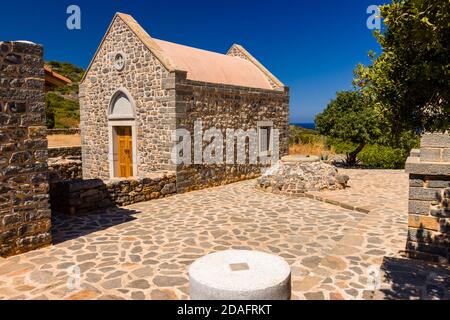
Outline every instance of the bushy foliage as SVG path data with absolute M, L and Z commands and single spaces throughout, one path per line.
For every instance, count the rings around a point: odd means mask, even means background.
M 399 169 L 404 168 L 405 163 L 411 149 L 419 147 L 419 136 L 413 132 L 409 131 L 404 131 L 400 138 L 400 144 L 395 147 L 391 146 L 388 135 L 383 135 L 378 138 L 376 143 L 366 144 L 357 155 L 357 162 L 360 166 L 372 168 L 387 169 Z M 355 143 L 337 138 L 322 136 L 318 131 L 303 128 L 296 126 L 290 126 L 291 133 L 290 142 L 291 145 L 290 152 L 295 154 L 297 150 L 302 154 L 312 154 L 322 156 L 326 153 L 332 151 L 332 154 L 339 154 L 346 155 L 352 152 L 359 145 Z M 310 152 L 315 150 L 311 150 L 315 148 L 319 152 Z
M 315 130 L 314 130 L 292 125 L 291 127 L 290 125 L 290 142 L 289 140 L 290 145 L 298 144 L 302 143 L 303 144 L 313 143 L 321 140 L 321 135 Z
M 381 6 L 381 14 L 384 19 L 385 31 L 374 33 L 382 49 L 382 53 L 378 56 L 371 54 L 372 64 L 368 66 L 359 65 L 355 71 L 355 77 L 354 84 L 360 87 L 366 96 L 373 100 L 389 126 L 394 138 L 398 137 L 404 131 L 422 132 L 424 130 L 447 130 L 450 126 L 450 0 L 394 0 L 389 4 Z
M 83 68 L 79 67 L 76 66 L 68 62 L 49 61 L 45 63 L 50 66 L 54 71 L 68 78 L 74 82 L 79 83 L 85 72 Z
M 329 137 L 352 143 L 356 147 L 347 153 L 347 162 L 354 165 L 358 153 L 362 150 L 365 145 L 376 140 L 382 133 L 382 126 L 379 115 L 375 111 L 369 100 L 356 91 L 343 91 L 337 93 L 335 99 L 331 100 L 323 112 L 317 115 L 315 121 L 316 127 L 320 133 Z
M 326 143 L 328 148 L 333 148 L 337 154 L 343 154 L 345 155 L 353 151 L 357 146 L 358 145 L 349 141 L 345 141 L 340 139 L 331 137 L 327 137 L 326 139 Z
M 366 145 L 360 153 L 358 154 L 358 158 L 364 166 L 375 168 L 392 169 L 397 169 L 404 168 L 405 162 L 409 154 L 405 149 L 397 148 L 375 144 L 376 145 Z
M 50 62 L 46 62 L 54 71 L 72 80 L 72 84 L 60 88 L 56 88 L 54 91 L 46 93 L 46 104 L 47 126 L 49 128 L 66 128 L 77 127 L 79 124 L 79 109 L 78 94 L 79 88 L 78 84 L 84 73 L 83 69 L 67 62 L 48 61 Z
M 48 128 L 69 128 L 78 126 L 79 122 L 80 114 L 79 105 L 78 101 L 67 99 L 58 94 L 54 92 L 48 92 L 46 95 L 46 103 L 47 125 Z

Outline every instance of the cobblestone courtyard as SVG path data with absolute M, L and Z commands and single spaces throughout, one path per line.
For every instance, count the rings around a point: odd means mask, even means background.
M 59 216 L 53 217 L 54 245 L 49 247 L 6 259 L 0 259 L 0 299 L 188 299 L 187 267 L 197 258 L 210 252 L 232 248 L 259 250 L 283 256 L 292 267 L 293 299 L 381 299 L 450 298 L 449 269 L 403 258 L 401 254 L 406 242 L 408 177 L 403 171 L 364 170 L 339 170 L 350 176 L 350 188 L 332 193 L 313 194 L 304 198 L 270 194 L 254 189 L 255 180 L 178 195 L 171 197 L 76 217 Z M 373 290 L 373 280 L 381 268 L 382 281 L 380 290 Z M 81 278 L 79 285 L 74 276 L 75 270 L 79 267 Z M 310 198 L 319 196 L 321 201 Z

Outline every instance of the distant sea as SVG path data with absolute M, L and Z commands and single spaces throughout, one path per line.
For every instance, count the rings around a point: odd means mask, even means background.
M 315 130 L 315 124 L 313 123 L 290 123 L 290 125 L 292 125 L 299 126 L 303 128 Z

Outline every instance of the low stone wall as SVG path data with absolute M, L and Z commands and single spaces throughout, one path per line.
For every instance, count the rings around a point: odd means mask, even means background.
M 78 128 L 71 128 L 69 129 L 47 129 L 47 135 L 79 135 L 80 133 L 80 129 Z
M 81 147 L 56 147 L 54 148 L 48 148 L 48 155 L 49 181 L 53 183 L 60 181 L 74 179 L 82 179 L 82 170 L 81 151 Z
M 72 147 L 56 147 L 48 148 L 48 157 L 51 158 L 55 158 L 60 157 L 64 158 L 71 157 L 80 157 L 81 159 L 81 146 L 76 146 Z
M 412 257 L 436 260 L 442 259 L 450 263 L 450 144 L 450 134 L 426 134 L 422 137 L 420 150 L 413 150 L 406 163 L 405 169 L 410 175 L 409 208 L 407 251 Z
M 251 165 L 222 165 L 211 164 L 207 165 L 194 165 L 186 166 L 182 165 L 178 167 L 177 179 L 178 192 L 181 193 L 229 184 L 245 180 L 257 178 L 261 175 L 261 170 L 266 166 Z
M 72 158 L 49 158 L 48 162 L 49 176 L 49 181 L 52 183 L 65 180 L 82 179 L 82 164 L 81 157 L 76 157 Z
M 159 198 L 167 197 L 176 193 L 176 175 L 173 173 L 160 173 L 144 178 L 103 181 L 99 179 L 83 180 L 69 180 L 52 183 L 50 185 L 50 199 L 52 211 L 59 213 L 72 214 L 84 213 L 116 206 L 123 206 Z

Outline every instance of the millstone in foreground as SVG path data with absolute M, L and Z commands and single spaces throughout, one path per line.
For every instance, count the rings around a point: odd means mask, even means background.
M 193 263 L 189 269 L 190 295 L 191 300 L 289 300 L 291 295 L 291 274 L 290 267 L 286 261 L 280 257 L 258 251 L 240 250 L 228 250 L 210 254 L 200 258 Z

